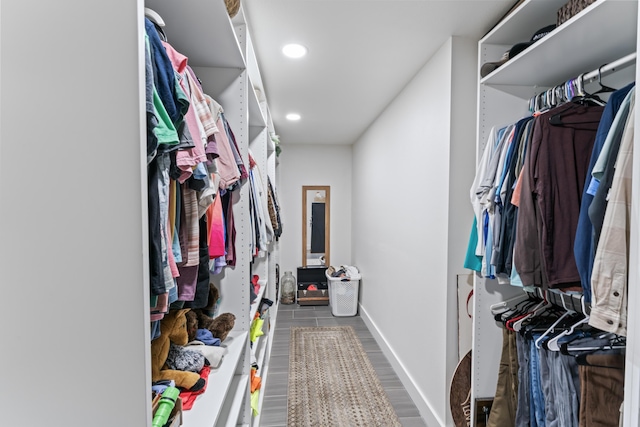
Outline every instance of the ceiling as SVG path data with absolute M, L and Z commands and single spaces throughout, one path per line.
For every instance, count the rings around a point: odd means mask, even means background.
M 263 84 L 263 91 L 268 101 L 275 129 L 283 144 L 351 144 L 357 139 L 447 39 L 452 35 L 480 39 L 514 4 L 515 0 L 440 0 L 242 0 L 242 5 L 252 39 Z M 282 46 L 293 41 L 307 46 L 308 54 L 302 59 L 289 59 L 280 53 Z M 296 111 L 303 117 L 297 122 L 286 121 L 285 114 Z

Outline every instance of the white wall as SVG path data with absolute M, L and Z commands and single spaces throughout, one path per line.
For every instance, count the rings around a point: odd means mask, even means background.
M 383 341 L 383 346 L 429 425 L 450 425 L 448 403 L 449 379 L 457 361 L 457 307 L 455 271 L 461 271 L 466 243 L 461 244 L 457 235 L 469 232 L 471 211 L 458 197 L 450 198 L 450 192 L 469 184 L 473 174 L 475 119 L 475 42 L 453 38 L 446 42 L 353 147 L 353 261 L 361 270 L 361 313 L 374 332 Z M 465 55 L 469 57 L 468 75 L 463 79 L 451 69 Z M 469 105 L 454 107 L 452 96 L 466 90 Z M 460 155 L 471 158 L 458 166 L 457 159 Z M 469 145 L 468 153 L 460 153 L 460 146 Z M 463 190 L 461 197 L 466 198 L 469 190 Z
M 4 388 L 0 395 L 1 425 L 21 427 L 44 425 L 80 426 L 150 425 L 149 318 L 148 270 L 145 266 L 147 233 L 142 224 L 146 211 L 146 184 L 141 184 L 145 168 L 143 153 L 144 129 L 144 82 L 142 14 L 142 1 L 118 0 L 103 2 L 2 0 L 1 26 L 0 187 L 0 288 L 2 292 L 0 376 Z
M 280 241 L 280 270 L 281 276 L 286 271 L 292 271 L 295 277 L 297 267 L 302 265 L 302 185 L 330 185 L 330 263 L 335 266 L 351 264 L 351 210 L 352 150 L 351 146 L 333 145 L 308 145 L 282 144 L 282 153 L 279 158 L 279 180 L 278 195 L 281 206 L 281 216 L 283 224 L 283 234 Z
M 469 198 L 469 190 L 475 174 L 476 159 L 475 155 L 477 111 L 477 100 L 473 94 L 477 93 L 477 43 L 469 39 L 452 37 L 452 53 L 451 124 L 449 181 L 448 268 L 448 302 L 456 298 L 457 275 L 459 276 L 462 302 L 465 306 L 461 313 L 458 327 L 462 340 L 460 349 L 454 350 L 458 347 L 457 336 L 452 333 L 448 335 L 448 347 L 447 371 L 450 375 L 454 372 L 458 362 L 471 347 L 472 323 L 467 314 L 466 301 L 467 294 L 473 287 L 473 278 L 469 271 L 462 266 L 465 255 L 473 220 L 473 213 Z M 458 310 L 449 310 L 448 322 L 451 326 L 458 322 Z M 469 311 L 472 311 L 473 304 L 469 301 Z M 457 351 L 455 358 L 451 357 L 453 351 Z

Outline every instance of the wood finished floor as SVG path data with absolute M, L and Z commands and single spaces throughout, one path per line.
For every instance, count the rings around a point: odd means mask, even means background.
M 287 398 L 290 330 L 290 326 L 338 326 L 349 325 L 353 326 L 388 396 L 390 401 L 399 417 L 403 427 L 427 427 L 415 405 L 363 321 L 359 316 L 351 317 L 333 317 L 329 306 L 300 306 L 296 304 L 288 305 L 279 304 L 274 338 L 266 381 L 265 392 L 261 414 L 259 427 L 286 427 L 287 409 Z

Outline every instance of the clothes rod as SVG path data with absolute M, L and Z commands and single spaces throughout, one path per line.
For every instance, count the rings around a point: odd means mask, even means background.
M 600 76 L 611 73 L 617 71 L 617 69 L 622 68 L 636 61 L 637 54 L 635 52 L 628 55 L 617 60 L 611 62 L 604 65 L 600 68 L 583 75 L 582 80 L 586 83 L 590 83 L 596 79 Z

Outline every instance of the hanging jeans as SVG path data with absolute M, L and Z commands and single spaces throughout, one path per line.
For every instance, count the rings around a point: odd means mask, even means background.
M 530 376 L 531 396 L 530 409 L 531 407 L 530 417 L 531 427 L 546 427 L 545 422 L 545 408 L 544 395 L 542 385 L 542 379 L 541 375 L 539 351 L 535 345 L 535 340 L 539 338 L 541 334 L 534 334 L 531 341 L 529 342 L 530 354 Z

